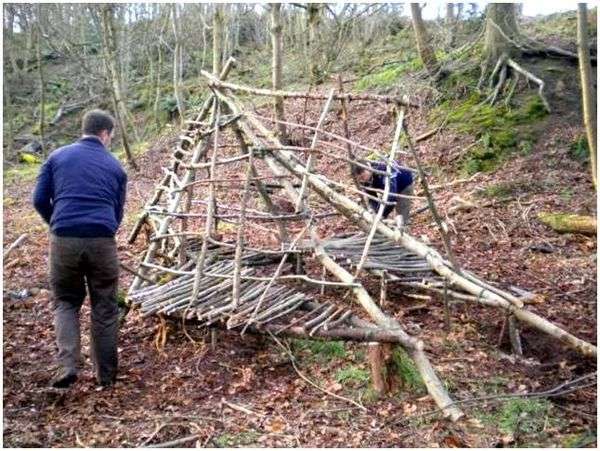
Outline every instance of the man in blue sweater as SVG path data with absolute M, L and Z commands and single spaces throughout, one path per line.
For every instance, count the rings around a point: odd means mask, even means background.
M 386 199 L 383 199 L 383 193 L 385 189 L 386 173 L 386 162 L 382 161 L 361 160 L 352 166 L 354 176 L 361 186 L 365 193 L 369 195 L 368 201 L 370 209 L 375 213 L 377 212 L 381 203 L 385 204 L 383 212 L 383 218 L 387 218 L 394 209 L 404 225 L 408 225 L 410 215 L 411 201 L 411 197 L 404 197 L 413 195 L 413 176 L 410 170 L 401 168 L 395 163 L 391 164 L 391 173 L 389 185 L 389 193 Z
M 80 332 L 79 313 L 86 294 L 86 284 L 91 302 L 91 352 L 97 380 L 103 386 L 112 385 L 116 378 L 118 360 L 117 353 L 118 314 L 117 295 L 119 267 L 115 236 L 122 219 L 126 193 L 127 175 L 118 161 L 108 150 L 113 135 L 115 122 L 111 115 L 100 110 L 91 110 L 84 115 L 82 127 L 83 136 L 77 142 L 54 150 L 41 168 L 33 195 L 34 207 L 50 227 L 50 253 L 49 262 L 50 284 L 54 297 L 54 320 L 59 364 L 63 367 L 51 384 L 57 388 L 67 388 L 75 382 L 80 364 Z

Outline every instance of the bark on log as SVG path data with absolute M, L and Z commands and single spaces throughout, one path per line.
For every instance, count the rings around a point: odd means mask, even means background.
M 380 343 L 369 343 L 367 353 L 371 371 L 371 379 L 374 390 L 380 395 L 385 394 L 387 385 L 385 380 L 384 371 L 383 349 Z
M 328 96 L 324 94 L 309 94 L 305 92 L 276 91 L 267 89 L 255 88 L 250 87 L 227 82 L 217 81 L 206 71 L 202 70 L 201 73 L 210 80 L 209 85 L 216 88 L 227 89 L 245 92 L 256 95 L 263 96 L 290 98 L 303 98 L 315 100 L 327 100 Z M 351 94 L 347 93 L 341 94 L 334 94 L 333 99 L 337 100 L 360 101 L 372 101 L 381 102 L 389 104 L 399 104 L 412 107 L 418 107 L 418 105 L 409 101 L 408 96 L 392 96 L 369 94 Z
M 557 232 L 562 233 L 579 233 L 592 235 L 596 235 L 597 225 L 596 218 L 589 216 L 583 216 L 574 214 L 554 213 L 548 213 L 542 212 L 538 214 L 538 219 L 544 224 L 550 227 Z

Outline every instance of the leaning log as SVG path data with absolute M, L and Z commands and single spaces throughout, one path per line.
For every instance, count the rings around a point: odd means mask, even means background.
M 341 281 L 347 284 L 354 284 L 351 288 L 358 301 L 367 312 L 377 325 L 393 330 L 399 338 L 401 344 L 413 360 L 430 395 L 442 411 L 444 415 L 456 421 L 463 416 L 462 411 L 455 406 L 435 372 L 423 350 L 423 343 L 419 340 L 409 336 L 396 320 L 388 317 L 376 304 L 361 284 L 357 284 L 353 276 L 329 257 L 320 243 L 318 235 L 313 227 L 310 231 L 315 248 L 315 254 L 318 260 L 333 274 Z M 268 152 L 265 156 L 265 162 L 277 176 L 283 174 L 281 166 L 286 167 L 277 161 L 272 152 Z M 252 125 L 256 126 L 260 133 L 279 148 L 283 147 L 278 139 L 257 121 L 252 121 Z M 229 97 L 224 95 L 216 89 L 215 94 L 230 107 L 234 114 L 240 114 L 242 110 L 240 105 Z M 260 141 L 244 118 L 239 121 L 240 127 L 256 145 L 260 145 Z M 294 203 L 298 200 L 299 194 L 290 181 L 285 179 L 282 182 L 288 195 Z M 308 178 L 314 177 L 310 172 L 304 171 Z
M 432 268 L 448 281 L 450 285 L 455 285 L 475 296 L 485 304 L 510 311 L 514 314 L 516 318 L 564 343 L 587 357 L 597 358 L 597 347 L 578 338 L 532 312 L 525 310 L 521 301 L 515 303 L 515 297 L 511 294 L 498 289 L 494 289 L 487 283 L 468 273 L 462 274 L 457 273 L 436 250 L 422 243 L 407 233 L 392 229 L 382 222 L 377 225 L 380 233 L 410 251 L 426 259 Z M 355 202 L 331 189 L 327 184 L 313 174 L 309 174 L 308 180 L 316 192 L 345 216 L 356 223 L 368 233 L 373 220 L 375 216 Z M 299 178 L 305 176 L 305 170 L 303 166 L 293 161 L 285 151 L 272 152 L 275 159 Z
M 201 70 L 202 75 L 209 79 L 209 86 L 222 89 L 224 88 L 229 90 L 243 92 L 260 96 L 291 98 L 301 98 L 315 100 L 327 100 L 328 96 L 324 94 L 310 94 L 306 92 L 295 92 L 279 90 L 274 90 L 258 88 L 254 88 L 247 86 L 217 80 L 208 72 Z M 332 98 L 336 100 L 359 101 L 370 101 L 381 102 L 389 104 L 399 104 L 412 107 L 418 107 L 418 105 L 410 101 L 407 96 L 391 96 L 371 94 L 336 93 Z
M 495 288 L 468 272 L 460 273 L 456 272 L 446 260 L 433 248 L 424 244 L 404 231 L 395 230 L 383 223 L 378 223 L 377 228 L 378 232 L 410 251 L 426 259 L 434 271 L 447 280 L 450 285 L 454 285 L 477 297 L 478 301 L 483 304 L 503 309 L 513 313 L 516 318 L 530 326 L 543 332 L 572 348 L 586 357 L 597 358 L 597 347 L 578 338 L 536 314 L 523 308 L 523 302 L 508 292 Z M 368 233 L 374 221 L 374 215 L 349 198 L 335 191 L 320 177 L 308 172 L 305 167 L 295 160 L 292 153 L 286 150 L 261 123 L 250 115 L 246 115 L 243 122 L 247 121 L 264 135 L 274 142 L 279 150 L 267 151 L 278 163 L 300 179 L 306 178 L 315 192 L 334 207 L 341 213 Z M 242 113 L 242 108 L 234 104 L 227 96 L 219 95 L 221 99 L 233 106 L 238 114 Z M 290 188 L 286 186 L 286 191 L 290 194 Z

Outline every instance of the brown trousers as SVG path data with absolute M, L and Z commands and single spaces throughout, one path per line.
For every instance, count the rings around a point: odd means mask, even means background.
M 91 303 L 91 352 L 98 383 L 112 383 L 116 376 L 118 362 L 117 351 L 118 315 L 117 293 L 119 269 L 115 239 L 102 237 L 88 238 L 62 237 L 50 235 L 50 283 L 54 296 L 54 320 L 59 363 L 67 373 L 76 374 L 80 363 L 80 324 L 79 317 L 80 309 L 86 295 L 86 283 Z

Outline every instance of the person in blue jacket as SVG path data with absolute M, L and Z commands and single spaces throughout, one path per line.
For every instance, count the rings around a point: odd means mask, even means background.
M 407 225 L 410 218 L 411 198 L 406 196 L 413 196 L 413 178 L 412 173 L 409 169 L 400 168 L 394 161 L 390 166 L 391 173 L 389 187 L 389 193 L 386 199 L 383 199 L 383 193 L 385 189 L 386 173 L 386 161 L 377 161 L 361 160 L 352 166 L 353 174 L 356 179 L 365 193 L 369 195 L 368 202 L 370 209 L 376 214 L 382 202 L 385 204 L 383 212 L 383 218 L 387 218 L 392 211 L 395 211 L 398 217 L 402 218 L 402 224 Z
M 112 385 L 116 379 L 118 360 L 117 352 L 118 310 L 117 297 L 119 266 L 115 234 L 122 220 L 126 195 L 127 175 L 119 162 L 108 150 L 114 133 L 115 121 L 111 115 L 101 110 L 90 110 L 83 116 L 82 137 L 76 142 L 53 151 L 41 168 L 33 195 L 33 206 L 50 227 L 49 277 L 53 297 L 54 321 L 60 369 L 51 384 L 57 388 L 67 388 L 76 381 L 80 363 L 80 331 L 79 313 L 88 289 L 91 304 L 91 353 L 98 384 L 105 386 Z

